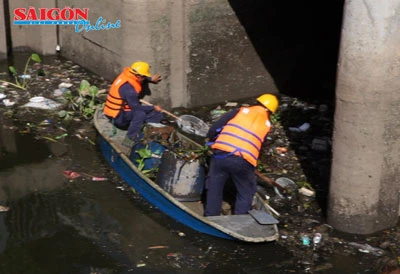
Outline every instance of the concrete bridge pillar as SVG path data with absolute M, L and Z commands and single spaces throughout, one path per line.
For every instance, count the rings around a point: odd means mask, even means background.
M 1 1 L 0 4 L 0 60 L 3 59 L 5 59 L 7 54 L 6 34 L 5 19 L 4 1 Z
M 335 123 L 333 138 L 334 142 L 328 215 L 328 222 L 337 229 L 349 233 L 370 234 L 396 225 L 398 220 L 400 180 L 400 136 L 400 27 L 399 22 L 400 2 L 396 0 L 375 1 L 377 0 L 351 1 L 345 2 L 337 77 Z

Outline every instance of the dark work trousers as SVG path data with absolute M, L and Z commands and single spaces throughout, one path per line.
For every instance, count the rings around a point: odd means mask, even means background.
M 225 158 L 216 158 L 212 157 L 210 161 L 210 166 L 208 176 L 206 182 L 206 186 L 207 192 L 206 197 L 205 216 L 213 216 L 220 215 L 223 198 L 223 191 L 225 183 L 230 177 L 235 185 L 237 191 L 234 209 L 234 214 L 247 214 L 251 207 L 254 195 L 256 191 L 257 179 L 255 173 L 255 167 L 239 156 L 231 155 Z
M 114 126 L 124 129 L 128 129 L 127 135 L 131 140 L 135 140 L 139 133 L 144 122 L 145 123 L 151 122 L 154 123 L 159 123 L 163 118 L 163 114 L 154 110 L 147 112 L 140 110 L 132 111 L 121 111 L 118 115 L 114 120 Z

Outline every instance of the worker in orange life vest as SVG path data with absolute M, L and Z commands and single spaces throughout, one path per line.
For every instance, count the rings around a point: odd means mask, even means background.
M 140 99 L 149 94 L 148 83 L 158 84 L 162 80 L 160 75 L 156 74 L 152 76 L 150 73 L 150 67 L 148 63 L 140 61 L 132 63 L 131 67 L 126 67 L 123 71 L 114 81 L 110 89 L 103 111 L 106 116 L 111 119 L 116 127 L 124 129 L 128 129 L 126 138 L 123 143 L 125 146 L 132 147 L 135 142 L 136 142 L 142 126 L 144 122 L 149 122 L 158 123 L 163 119 L 162 110 L 158 105 L 153 106 L 141 105 Z
M 213 142 L 208 143 L 213 151 L 213 155 L 210 162 L 210 166 L 206 182 L 206 187 L 207 191 L 206 195 L 205 216 L 215 216 L 220 215 L 223 197 L 223 191 L 225 183 L 228 179 L 232 179 L 237 192 L 233 214 L 247 214 L 251 207 L 257 184 L 257 179 L 255 173 L 260 150 L 264 141 L 271 128 L 270 115 L 276 111 L 278 107 L 278 100 L 276 96 L 272 94 L 264 94 L 257 98 L 258 104 L 250 107 L 243 107 L 231 111 L 225 114 L 216 122 L 211 126 L 206 137 Z

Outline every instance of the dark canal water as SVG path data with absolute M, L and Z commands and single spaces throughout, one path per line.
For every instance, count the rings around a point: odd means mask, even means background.
M 326 258 L 328 267 L 315 271 L 313 260 L 316 254 L 311 250 L 304 250 L 310 257 L 305 259 L 310 265 L 292 257 L 290 252 L 277 243 L 251 244 L 240 243 L 208 236 L 189 229 L 163 214 L 129 189 L 123 181 L 108 165 L 97 147 L 70 135 L 58 143 L 38 138 L 33 133 L 21 133 L 19 127 L 13 128 L 0 124 L 0 205 L 9 207 L 8 211 L 0 212 L 0 274 L 59 274 L 156 273 L 241 273 L 245 274 L 272 273 L 372 273 L 360 263 L 361 253 L 346 254 Z M 91 181 L 89 177 L 83 176 L 71 181 L 62 174 L 65 169 L 107 178 L 107 181 Z M 0 71 L 7 71 L 7 66 L 1 62 Z
M 305 268 L 301 269 L 297 268 L 298 262 L 292 260 L 290 254 L 276 243 L 255 244 L 245 244 L 207 236 L 187 228 L 164 215 L 126 187 L 118 176 L 110 169 L 96 146 L 84 144 L 77 138 L 66 138 L 63 145 L 54 146 L 51 142 L 36 139 L 33 134 L 23 134 L 3 127 L 0 134 L 0 204 L 11 208 L 6 212 L 0 212 L 0 273 L 36 273 L 40 274 L 55 273 L 223 273 L 308 273 Z M 366 273 L 355 257 L 343 256 L 331 259 L 333 266 L 328 270 L 318 273 Z M 63 170 L 77 170 L 101 177 L 107 177 L 109 181 L 91 181 L 83 176 L 72 181 L 64 177 Z M 63 148 L 67 153 L 57 156 Z

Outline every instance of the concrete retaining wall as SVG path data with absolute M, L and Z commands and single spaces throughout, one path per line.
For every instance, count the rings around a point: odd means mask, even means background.
M 26 51 L 31 50 L 39 53 L 45 55 L 55 54 L 56 44 L 57 46 L 56 26 L 40 26 L 18 25 L 14 25 L 13 22 L 14 15 L 13 14 L 14 9 L 19 8 L 28 8 L 33 5 L 36 8 L 53 8 L 56 4 L 56 0 L 38 0 L 34 1 L 20 0 L 9 1 L 11 25 L 12 41 L 14 50 L 19 51 Z M 31 3 L 35 1 L 35 4 Z
M 188 75 L 188 85 L 193 103 L 206 99 L 208 103 L 213 103 L 243 98 L 268 92 L 276 92 L 277 89 L 271 76 L 264 66 L 245 30 L 238 20 L 235 13 L 227 1 L 209 0 L 204 1 L 191 1 L 188 10 L 189 22 L 188 27 L 190 45 L 189 49 L 190 61 L 190 72 Z
M 151 64 L 153 73 L 160 73 L 164 79 L 159 85 L 153 85 L 151 99 L 166 107 L 190 107 L 253 96 L 266 92 L 277 92 L 274 82 L 262 63 L 231 7 L 228 1 L 214 0 L 194 0 L 190 1 L 180 0 L 143 0 L 105 1 L 83 0 L 57 0 L 58 8 L 71 7 L 89 8 L 89 18 L 93 26 L 100 16 L 112 24 L 121 19 L 121 27 L 117 29 L 76 32 L 74 26 L 17 26 L 12 24 L 13 47 L 17 50 L 32 50 L 42 54 L 54 54 L 58 40 L 62 55 L 71 60 L 95 72 L 112 81 L 122 69 L 136 60 L 144 60 Z M 35 8 L 56 6 L 56 0 L 36 0 L 34 4 L 26 0 L 14 0 L 9 2 L 12 21 L 14 8 L 34 6 Z M 6 53 L 4 39 L 0 39 L 0 52 Z M 4 27 L 0 27 L 0 37 L 4 37 Z
M 0 60 L 6 58 L 7 51 L 6 38 L 6 34 L 4 16 L 4 10 L 3 3 L 1 3 L 0 6 Z

